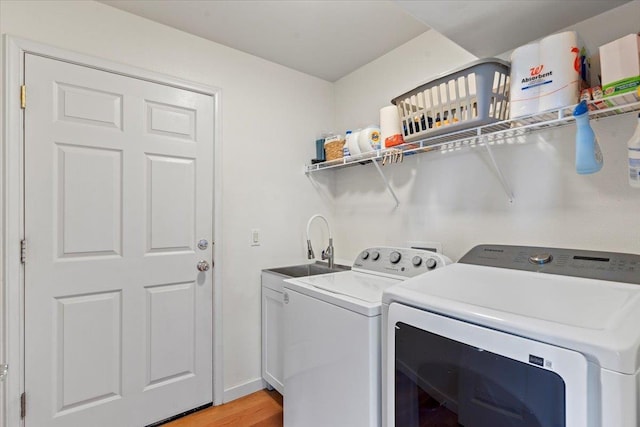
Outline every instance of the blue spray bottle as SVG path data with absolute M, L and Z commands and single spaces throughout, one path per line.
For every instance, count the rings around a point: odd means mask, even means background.
M 575 163 L 577 174 L 589 174 L 597 172 L 603 167 L 603 156 L 595 134 L 589 123 L 588 107 L 586 101 L 583 101 L 575 107 L 573 114 L 576 120 L 577 129 L 576 136 L 576 158 Z

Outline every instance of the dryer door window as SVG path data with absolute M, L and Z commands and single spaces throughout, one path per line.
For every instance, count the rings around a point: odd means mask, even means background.
M 395 426 L 412 427 L 447 426 L 482 427 L 565 427 L 565 384 L 562 378 L 555 372 L 515 360 L 426 331 L 398 321 L 395 326 Z

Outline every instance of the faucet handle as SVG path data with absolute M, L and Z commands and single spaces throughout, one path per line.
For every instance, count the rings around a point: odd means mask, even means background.
M 334 249 L 331 241 L 330 244 L 327 248 L 327 249 L 323 251 L 322 255 L 322 259 L 324 260 L 328 260 L 328 266 L 329 268 L 333 268 L 334 264 Z
M 330 259 L 333 255 L 333 248 L 332 246 L 328 246 L 325 250 L 322 251 L 322 258 L 323 260 Z

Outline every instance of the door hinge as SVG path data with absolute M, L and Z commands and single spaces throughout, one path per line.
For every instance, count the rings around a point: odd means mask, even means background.
M 23 392 L 20 397 L 20 405 L 21 409 L 20 416 L 23 420 L 24 419 L 26 415 L 26 393 Z
M 22 264 L 25 264 L 26 260 L 26 241 L 24 238 L 20 243 L 20 260 Z
M 26 108 L 26 87 L 25 85 L 21 85 L 20 90 L 20 94 L 21 108 L 24 109 Z

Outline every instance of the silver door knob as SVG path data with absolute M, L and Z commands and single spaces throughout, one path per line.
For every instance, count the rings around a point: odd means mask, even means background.
M 210 267 L 208 262 L 204 260 L 201 260 L 197 265 L 197 269 L 202 272 L 208 271 Z

